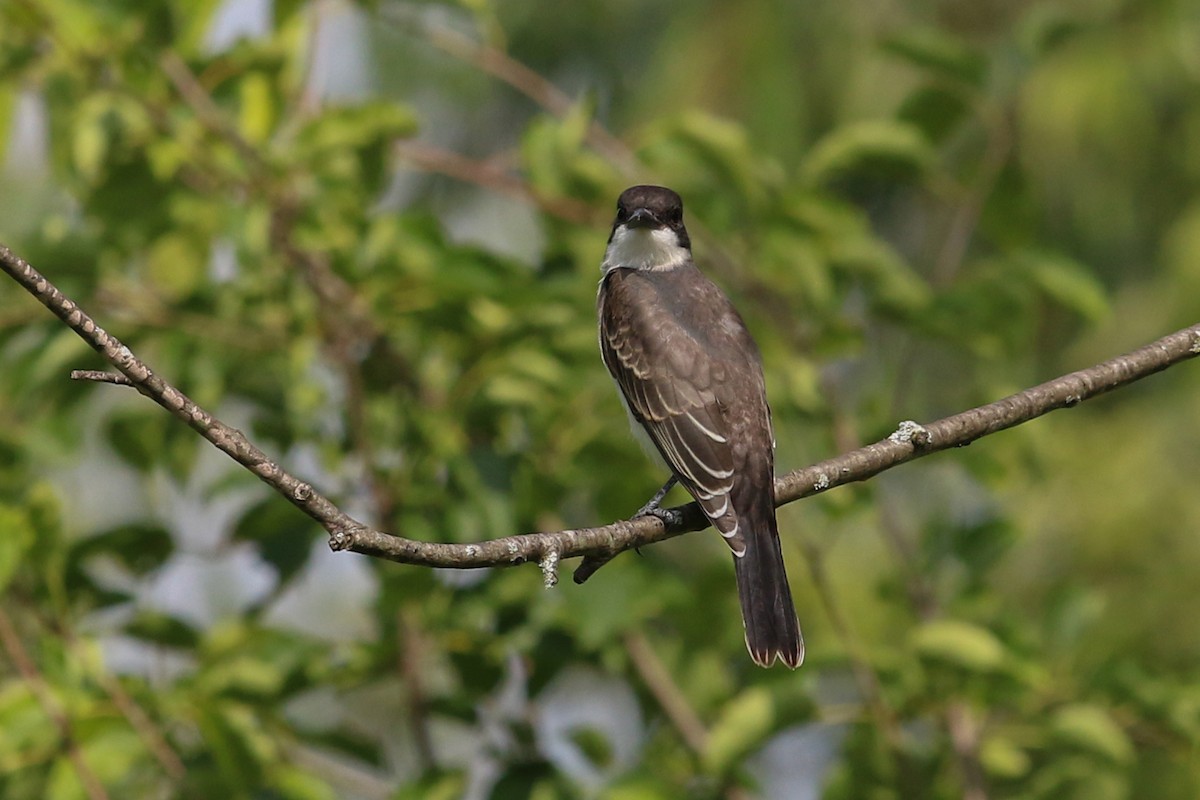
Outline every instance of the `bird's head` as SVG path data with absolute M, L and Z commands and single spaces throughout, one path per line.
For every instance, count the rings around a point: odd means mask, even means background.
M 682 198 L 673 190 L 660 186 L 638 185 L 625 190 L 618 199 L 617 212 L 609 239 L 603 266 L 605 271 L 616 268 L 661 270 L 676 267 L 690 259 L 690 239 L 684 225 Z

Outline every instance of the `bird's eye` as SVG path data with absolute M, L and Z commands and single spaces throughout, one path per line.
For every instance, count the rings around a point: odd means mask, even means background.
M 617 217 L 618 221 L 625 221 L 627 217 L 627 213 L 625 209 L 618 203 L 617 210 Z

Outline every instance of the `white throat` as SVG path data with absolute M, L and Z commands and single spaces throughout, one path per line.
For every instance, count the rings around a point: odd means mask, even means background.
M 656 270 L 667 270 L 680 266 L 691 257 L 688 249 L 680 245 L 675 232 L 667 228 L 650 229 L 646 228 L 630 228 L 622 224 L 615 231 L 609 243 L 601 266 L 604 272 L 617 268 Z

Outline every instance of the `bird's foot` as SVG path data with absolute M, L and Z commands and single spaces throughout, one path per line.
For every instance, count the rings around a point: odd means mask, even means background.
M 660 504 L 670 490 L 677 483 L 677 478 L 672 476 L 658 491 L 654 496 L 633 515 L 633 519 L 646 516 L 653 516 L 661 520 L 666 528 L 668 528 L 682 524 L 682 515 L 678 510 L 661 508 Z
M 655 495 L 634 514 L 633 518 L 645 516 L 655 516 L 666 522 L 672 515 L 670 511 L 659 507 L 662 501 L 670 490 L 676 484 L 677 479 L 674 475 L 657 491 Z

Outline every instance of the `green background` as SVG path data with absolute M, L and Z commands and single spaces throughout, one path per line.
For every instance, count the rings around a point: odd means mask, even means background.
M 616 193 L 631 183 L 660 182 L 681 191 L 700 264 L 734 299 L 762 347 L 783 471 L 886 437 L 903 418 L 927 422 L 1124 352 L 1198 320 L 1200 301 L 1200 4 L 1193 2 L 608 1 L 415 3 L 7 0 L 0 7 L 0 237 L 163 375 L 359 518 L 416 539 L 459 542 L 610 522 L 634 511 L 663 480 L 635 444 L 597 351 L 593 298 Z M 545 590 L 537 567 L 452 573 L 329 553 L 320 528 L 131 389 L 69 382 L 68 370 L 105 364 L 15 284 L 0 280 L 0 794 L 6 798 L 751 798 L 1189 798 L 1200 795 L 1200 630 L 1197 367 L 1186 365 L 1096 401 L 780 510 L 780 530 L 809 654 L 801 671 L 756 669 L 745 654 L 728 551 L 713 533 L 690 534 L 616 559 L 585 584 Z

